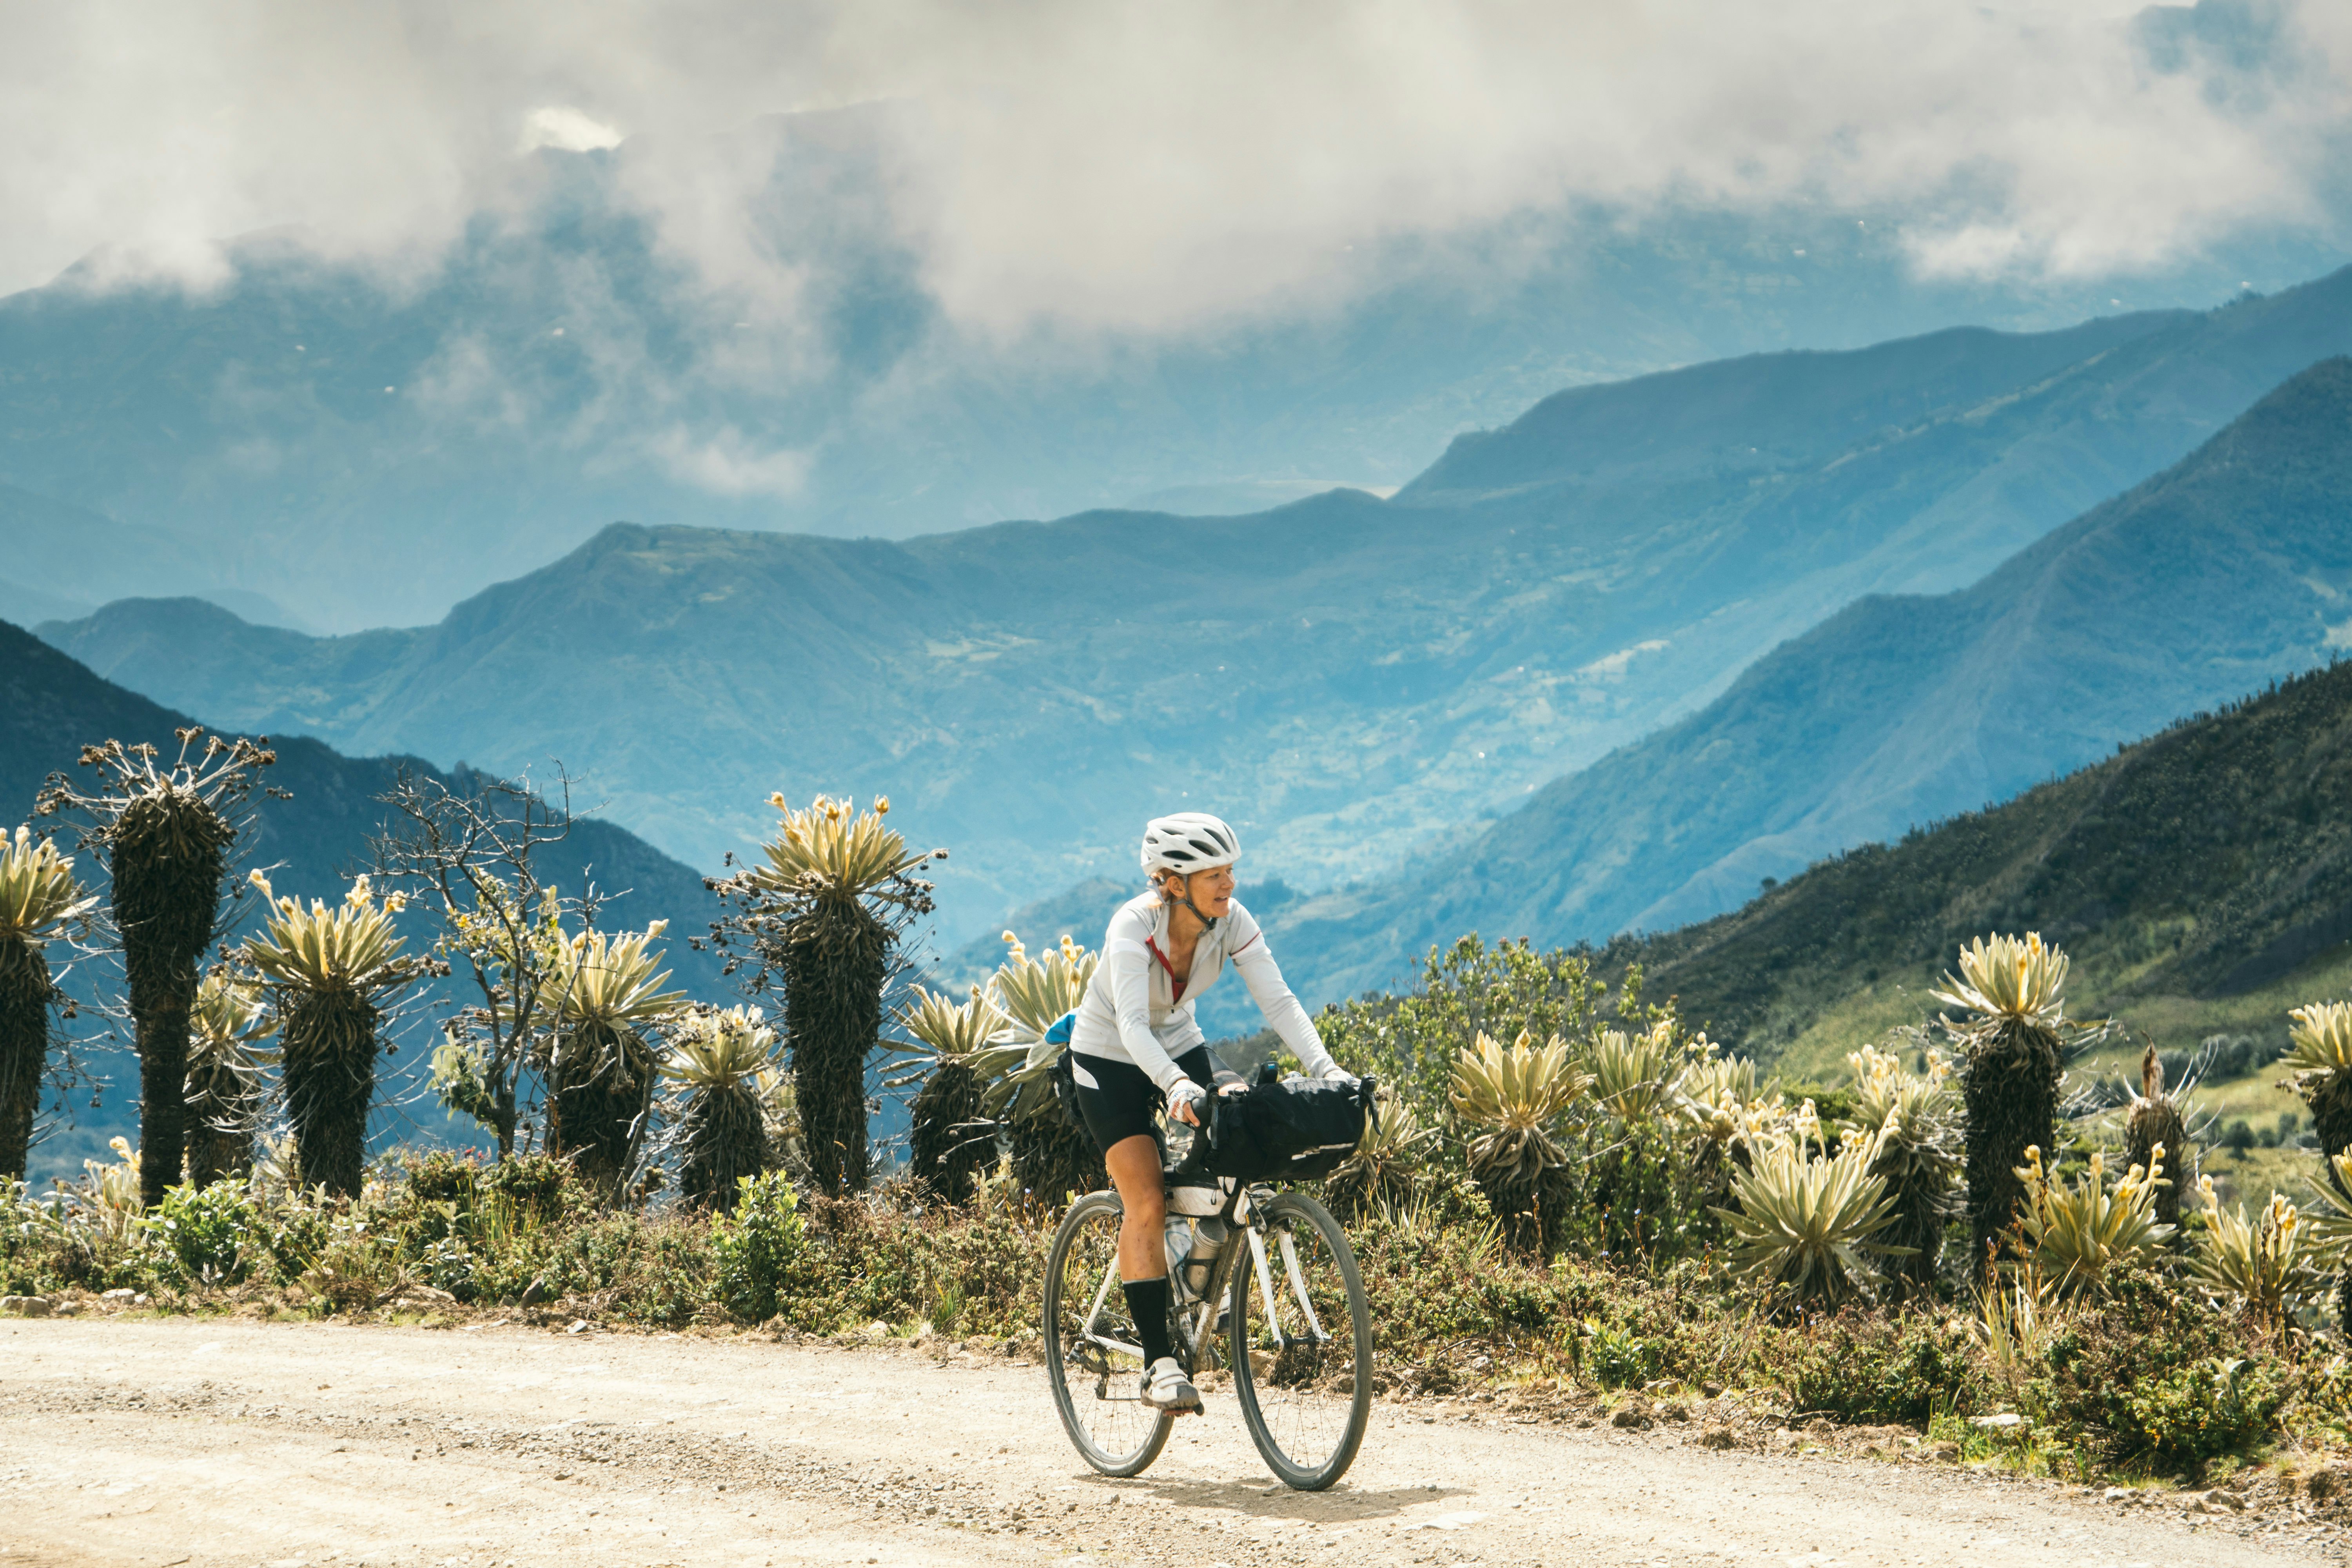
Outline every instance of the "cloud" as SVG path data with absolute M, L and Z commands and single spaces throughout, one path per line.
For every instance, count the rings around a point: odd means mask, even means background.
M 711 493 L 731 497 L 765 496 L 788 500 L 799 494 L 806 480 L 810 460 L 807 453 L 787 448 L 765 449 L 730 425 L 707 439 L 682 426 L 672 426 L 651 442 L 652 452 L 678 480 Z
M 1496 3 L 1149 5 L 1093 0 L 970 5 L 721 1 L 357 5 L 321 0 L 219 0 L 205 6 L 0 1 L 0 287 L 25 287 L 100 248 L 90 280 L 163 278 L 202 288 L 224 277 L 223 236 L 291 224 L 321 256 L 398 271 L 430 267 L 480 217 L 520 211 L 533 188 L 529 152 L 622 147 L 625 187 L 683 272 L 786 332 L 811 283 L 803 230 L 844 229 L 907 248 L 944 321 L 971 336 L 1182 332 L 1236 319 L 1326 310 L 1386 280 L 1402 253 L 1522 216 L 1597 204 L 1636 214 L 1666 206 L 1894 208 L 1919 268 L 1934 274 L 2071 277 L 2158 267 L 2250 226 L 2326 223 L 2352 104 L 2352 10 L 2335 0 L 2223 0 L 2144 10 L 2095 2 L 1955 5 L 1945 0 L 1821 0 L 1762 8 L 1687 0 L 1543 7 Z M 872 180 L 780 192 L 777 140 L 746 133 L 763 116 L 871 107 Z
M 525 153 L 543 148 L 577 153 L 608 150 L 620 144 L 624 138 L 618 128 L 599 121 L 570 106 L 555 105 L 537 109 L 526 117 L 518 150 Z

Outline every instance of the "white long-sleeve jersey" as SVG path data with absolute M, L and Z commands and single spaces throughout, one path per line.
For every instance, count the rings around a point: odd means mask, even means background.
M 1308 1015 L 1286 985 L 1255 920 L 1237 900 L 1230 903 L 1228 914 L 1201 936 L 1181 994 L 1164 954 L 1170 910 L 1149 891 L 1123 905 L 1111 919 L 1103 943 L 1101 959 L 1077 1011 L 1070 1047 L 1079 1054 L 1135 1064 L 1164 1091 L 1184 1076 L 1173 1058 L 1205 1042 L 1194 1016 L 1194 1003 L 1230 963 L 1240 973 L 1265 1017 L 1310 1075 L 1319 1077 L 1333 1064 Z

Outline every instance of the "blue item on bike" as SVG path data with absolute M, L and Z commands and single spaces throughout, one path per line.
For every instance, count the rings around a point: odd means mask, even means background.
M 1362 1136 L 1373 1090 L 1372 1081 L 1294 1080 L 1268 1083 L 1262 1081 L 1237 1094 L 1211 1096 L 1212 1113 L 1207 1167 L 1210 1173 L 1251 1182 L 1310 1180 L 1328 1174 L 1354 1152 Z
M 1076 1009 L 1071 1009 L 1048 1027 L 1044 1037 L 1046 1043 L 1063 1047 L 1048 1069 L 1048 1076 L 1063 1115 L 1068 1124 L 1079 1131 L 1088 1131 L 1078 1100 L 1072 1054 L 1069 1046 L 1076 1016 Z

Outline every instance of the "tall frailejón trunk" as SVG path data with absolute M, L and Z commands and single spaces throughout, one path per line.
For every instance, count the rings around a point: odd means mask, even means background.
M 682 1122 L 681 1194 L 688 1204 L 722 1213 L 733 1213 L 742 1178 L 759 1176 L 771 1168 L 772 1159 L 762 1110 L 757 1093 L 739 1083 L 698 1089 L 690 1100 Z
M 357 1197 L 364 1173 L 367 1117 L 373 1097 L 380 1011 L 369 996 L 353 988 L 339 987 L 303 994 L 289 1010 L 281 1032 L 284 1088 L 303 1181 L 341 1197 Z
M 189 1117 L 186 1145 L 187 1180 L 198 1187 L 249 1174 L 253 1164 L 253 1137 L 260 1109 L 257 1088 L 229 1066 L 200 1064 L 190 1068 L 186 1097 Z
M 635 1029 L 597 1022 L 585 1022 L 566 1030 L 558 1043 L 550 1083 L 548 1152 L 570 1161 L 580 1176 L 605 1199 L 615 1195 L 633 1162 L 651 1110 L 656 1063 L 652 1051 Z
M 961 1205 L 971 1197 L 978 1176 L 996 1161 L 994 1127 L 982 1111 L 982 1085 L 971 1066 L 964 1060 L 944 1060 L 934 1066 L 910 1107 L 909 1151 L 911 1173 L 945 1202 Z
M 1103 1155 L 1089 1133 L 1067 1121 L 1057 1103 L 1049 1101 L 1043 1109 L 1014 1122 L 1007 1131 L 1013 1172 L 1023 1189 L 1049 1206 L 1059 1207 L 1067 1197 L 1101 1190 L 1110 1185 Z
M 111 905 L 121 940 L 141 1073 L 141 1160 L 142 1203 L 152 1208 L 183 1175 L 188 1119 L 185 1096 L 190 1016 L 200 978 L 197 963 L 215 933 L 227 848 L 234 832 L 218 813 L 193 794 L 167 785 L 133 798 L 110 829 Z
M 18 938 L 0 942 L 0 1179 L 24 1179 L 49 1047 L 51 981 L 45 955 L 37 947 Z
M 814 898 L 786 929 L 784 1026 L 809 1170 L 815 1189 L 831 1195 L 865 1189 L 869 1180 L 866 1068 L 881 1036 L 883 992 L 887 979 L 889 931 L 857 898 L 829 895 Z
M 1967 1207 L 1974 1244 L 1973 1276 L 1980 1284 L 1988 1279 L 1990 1262 L 2017 1219 L 2025 1189 L 2015 1171 L 2026 1163 L 2026 1150 L 2038 1146 L 2055 1165 L 2054 1136 L 2063 1063 L 2056 1031 L 2031 1019 L 2010 1017 L 1984 1029 L 1969 1046 L 1962 1085 L 1967 1127 Z

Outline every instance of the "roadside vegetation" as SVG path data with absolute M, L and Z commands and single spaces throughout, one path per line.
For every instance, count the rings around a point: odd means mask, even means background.
M 1386 1392 L 1402 1396 L 1496 1394 L 1628 1411 L 1700 1392 L 1760 1417 L 1906 1425 L 1957 1451 L 2077 1476 L 2200 1476 L 2352 1442 L 2352 1368 L 2342 1332 L 2352 1224 L 2352 1005 L 2300 1005 L 2276 1037 L 2249 1033 L 2171 1059 L 2147 1044 L 2128 1084 L 2085 1068 L 2116 1047 L 2112 1026 L 2069 1011 L 2067 955 L 2033 933 L 1994 932 L 1948 950 L 1932 1016 L 1890 1026 L 1807 1082 L 1723 1048 L 1612 955 L 1465 939 L 1427 956 L 1412 988 L 1327 1008 L 1319 1024 L 1338 1058 L 1381 1082 L 1381 1119 L 1320 1194 L 1349 1226 L 1371 1291 Z M 130 1010 L 142 1041 L 182 1040 L 176 1143 L 148 1140 L 45 1194 L 0 1179 L 0 1292 L 58 1304 L 108 1298 L 173 1311 L 503 1317 L 652 1329 L 1032 1339 L 1045 1247 L 1069 1197 L 1101 1185 L 1100 1165 L 1054 1096 L 1047 1027 L 1080 997 L 1096 957 L 1066 935 L 1038 961 L 1013 934 L 1002 966 L 960 998 L 905 984 L 904 938 L 930 892 L 884 803 L 786 805 L 753 870 L 720 883 L 711 937 L 747 994 L 725 1009 L 667 986 L 666 923 L 605 931 L 593 889 L 570 898 L 537 879 L 531 855 L 563 826 L 516 796 L 403 801 L 373 871 L 310 901 L 232 873 L 241 829 L 230 815 L 196 818 L 196 858 L 173 875 L 174 931 L 226 932 L 225 903 L 249 883 L 265 901 L 257 931 L 180 968 L 185 1017 Z M 486 1151 L 363 1150 L 386 1030 L 422 981 L 454 976 L 468 1000 L 446 1024 L 429 1092 L 484 1131 Z M 46 985 L 47 944 L 122 940 L 60 848 L 21 834 L 0 868 L 0 953 L 23 988 Z M 2217 1069 L 2284 1075 L 2315 1130 L 2273 1140 L 2294 1191 L 2248 1184 L 2202 1095 Z M 867 1142 L 874 1068 L 892 1053 L 913 1113 L 909 1161 L 880 1159 Z M 120 817 L 60 791 L 55 808 L 87 811 L 102 868 Z M 46 1049 L 46 1034 L 10 1015 L 11 1061 Z M 1223 1047 L 1237 1068 L 1277 1054 L 1265 1037 Z

